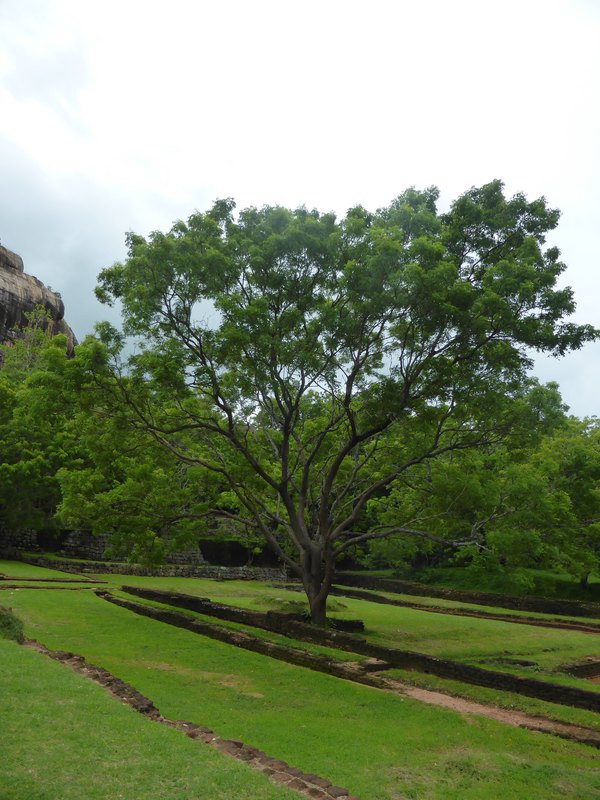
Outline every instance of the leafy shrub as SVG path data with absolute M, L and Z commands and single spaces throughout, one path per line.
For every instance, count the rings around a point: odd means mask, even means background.
M 5 608 L 0 606 L 0 638 L 11 639 L 21 643 L 24 640 L 23 623 L 13 614 L 11 609 Z

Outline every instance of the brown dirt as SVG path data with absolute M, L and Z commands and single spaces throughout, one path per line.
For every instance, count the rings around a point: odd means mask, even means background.
M 458 697 L 406 685 L 392 690 L 420 701 L 453 710 L 463 714 L 473 714 L 486 717 L 513 726 L 546 733 L 587 744 L 600 748 L 600 732 L 585 727 L 567 723 L 561 723 L 547 718 L 535 716 L 523 712 L 485 705 L 477 702 Z
M 518 711 L 485 704 L 441 692 L 412 686 L 395 679 L 379 675 L 372 678 L 373 684 L 382 690 L 398 695 L 406 696 L 428 704 L 449 709 L 459 713 L 481 716 L 513 726 L 554 735 L 563 738 L 593 746 L 600 749 L 600 731 L 574 724 L 555 721 L 548 718 Z M 365 672 L 376 671 L 378 665 L 371 660 L 362 662 L 346 663 L 349 672 L 354 672 L 359 676 Z

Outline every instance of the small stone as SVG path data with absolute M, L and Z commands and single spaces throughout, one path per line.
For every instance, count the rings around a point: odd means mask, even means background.
M 238 748 L 242 748 L 244 743 L 238 740 L 222 740 L 223 744 L 229 747 Z
M 295 777 L 304 777 L 304 773 L 300 770 L 298 768 L 290 767 L 287 770 L 288 773 Z
M 273 769 L 278 771 L 287 770 L 289 766 L 286 762 L 276 759 L 268 758 L 264 763 L 273 768 Z
M 331 797 L 336 798 L 347 797 L 349 793 L 347 789 L 335 786 L 331 786 L 326 790 L 326 794 Z
M 276 771 L 271 774 L 271 780 L 281 784 L 289 784 L 291 776 L 286 772 Z
M 288 783 L 288 788 L 293 789 L 299 791 L 303 791 L 307 789 L 307 784 L 303 781 L 296 777 Z
M 310 782 L 317 786 L 321 788 L 326 789 L 332 785 L 330 781 L 315 775 L 309 777 L 312 777 Z

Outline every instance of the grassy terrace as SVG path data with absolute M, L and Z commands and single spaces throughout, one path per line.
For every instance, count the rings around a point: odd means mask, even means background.
M 435 597 L 427 597 L 419 595 L 410 595 L 379 590 L 372 590 L 361 588 L 360 591 L 366 595 L 375 595 L 392 600 L 425 607 L 453 610 L 465 609 L 471 611 L 485 612 L 509 618 L 514 617 L 530 618 L 542 620 L 553 620 L 559 618 L 556 614 L 527 611 L 489 606 L 461 601 Z M 600 615 L 596 618 L 590 617 L 579 617 L 572 615 L 561 615 L 560 620 L 582 623 L 600 623 Z M 344 587 L 339 587 L 339 591 L 343 592 Z
M 114 673 L 152 699 L 164 715 L 212 727 L 220 736 L 241 739 L 304 770 L 320 774 L 366 800 L 465 800 L 530 798 L 584 800 L 600 796 L 600 770 L 595 749 L 507 726 L 486 719 L 468 717 L 279 662 L 138 616 L 107 603 L 87 591 L 39 591 L 24 589 L 1 591 L 0 604 L 11 606 L 26 624 L 26 634 L 54 649 L 72 650 Z M 3 749 L 9 741 L 8 759 L 2 759 L 9 800 L 85 796 L 99 799 L 153 797 L 186 800 L 192 796 L 220 798 L 217 778 L 210 769 L 200 790 L 190 770 L 200 765 L 204 748 L 169 730 L 168 744 L 146 744 L 146 728 L 164 732 L 91 686 L 81 691 L 72 687 L 88 685 L 63 667 L 8 643 L 2 647 L 3 686 L 9 686 L 3 714 Z M 128 577 L 125 581 L 192 593 L 253 608 L 300 599 L 298 594 L 253 584 Z M 408 610 L 343 599 L 343 616 L 362 617 L 378 636 L 393 636 L 396 646 L 405 646 L 402 617 L 387 618 L 388 613 Z M 230 778 L 229 797 L 268 798 L 289 796 L 267 784 L 263 791 L 250 781 L 260 777 L 246 769 L 248 793 L 243 794 Z M 449 642 L 450 632 L 427 631 L 434 614 L 410 612 L 421 615 L 421 639 L 414 624 L 412 650 L 421 648 L 416 642 Z M 113 778 L 88 787 L 81 765 L 90 758 Z M 76 731 L 86 730 L 99 730 L 97 743 L 79 747 Z M 128 788 L 137 785 L 136 768 L 149 775 L 138 795 Z M 537 630 L 494 622 L 517 634 Z M 588 642 L 588 655 L 598 639 L 577 634 Z M 224 771 L 245 769 L 227 760 Z M 109 576 L 115 586 L 125 582 L 123 576 Z M 63 750 L 70 753 L 59 777 Z M 506 632 L 495 641 L 507 646 Z M 0 572 L 16 574 L 0 562 Z M 74 790 L 61 791 L 61 780 Z M 559 641 L 566 632 L 553 632 Z M 462 643 L 467 652 L 474 643 Z M 80 708 L 91 709 L 80 717 Z
M 513 671 L 506 660 L 536 661 L 536 668 L 515 670 L 520 674 L 556 680 L 560 677 L 554 671 L 563 665 L 573 663 L 598 653 L 600 638 L 583 632 L 532 627 L 501 621 L 429 613 L 415 609 L 383 605 L 344 597 L 333 597 L 331 601 L 332 617 L 363 619 L 366 628 L 365 635 L 369 640 L 386 646 L 416 651 L 494 669 Z M 297 592 L 246 581 L 216 581 L 197 579 L 102 575 L 97 576 L 116 586 L 124 584 L 153 587 L 210 598 L 215 601 L 255 610 L 297 610 L 304 607 L 303 596 Z M 593 690 L 595 685 L 579 679 L 560 678 L 570 684 Z
M 21 580 L 32 579 L 38 580 L 46 578 L 49 580 L 63 579 L 69 581 L 76 579 L 78 576 L 74 574 L 16 561 L 12 561 L 0 560 L 0 573 L 8 578 L 13 578 Z M 83 576 L 82 580 L 87 580 L 88 576 Z
M 84 797 L 93 800 L 136 800 L 204 797 L 219 800 L 242 798 L 249 800 L 291 800 L 298 796 L 272 784 L 263 776 L 206 747 L 202 747 L 178 732 L 155 724 L 111 698 L 103 689 L 57 663 L 0 638 L 0 676 L 2 688 L 2 757 L 0 761 L 0 795 L 3 800 L 79 800 Z
M 382 673 L 408 684 L 439 691 L 507 709 L 513 709 L 536 715 L 540 715 L 557 721 L 580 725 L 600 731 L 600 718 L 597 713 L 555 704 L 518 694 L 485 688 L 408 670 L 392 669 Z M 196 619 L 233 630 L 240 630 L 252 636 L 343 661 L 361 661 L 363 656 L 344 651 L 298 641 L 273 633 L 237 623 L 206 616 L 189 610 L 176 609 L 181 613 Z M 552 673 L 551 678 L 553 682 L 592 690 L 596 688 L 594 684 L 564 675 Z M 117 590 L 113 594 L 127 600 L 152 607 L 170 609 L 170 606 L 154 601 L 132 596 Z M 537 678 L 540 670 L 516 670 L 502 663 L 502 671 L 517 674 L 526 674 Z

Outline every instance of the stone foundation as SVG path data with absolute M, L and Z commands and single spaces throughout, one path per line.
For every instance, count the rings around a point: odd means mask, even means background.
M 255 580 L 272 582 L 286 580 L 285 569 L 255 567 L 220 567 L 208 565 L 166 565 L 151 567 L 136 564 L 103 562 L 99 561 L 72 561 L 65 559 L 57 559 L 34 555 L 20 558 L 25 562 L 65 572 L 79 574 L 116 574 L 161 577 L 186 577 L 209 578 L 220 580 Z

